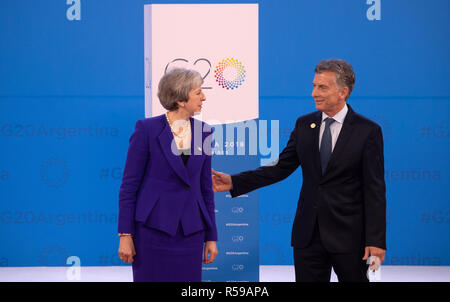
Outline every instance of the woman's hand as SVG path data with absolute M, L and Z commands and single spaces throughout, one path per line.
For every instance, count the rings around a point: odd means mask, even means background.
M 132 236 L 123 236 L 121 237 L 120 238 L 119 251 L 118 251 L 120 259 L 126 263 L 131 263 L 135 260 L 133 258 L 136 254 Z
M 208 241 L 205 243 L 204 252 L 204 257 L 203 261 L 205 264 L 209 264 L 213 262 L 215 259 L 218 253 L 217 247 L 216 245 L 216 241 Z

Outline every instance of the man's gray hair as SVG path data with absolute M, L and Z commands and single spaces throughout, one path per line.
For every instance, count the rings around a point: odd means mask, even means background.
M 314 71 L 319 74 L 323 72 L 329 71 L 333 72 L 336 76 L 336 82 L 338 86 L 343 87 L 348 87 L 348 93 L 346 99 L 348 99 L 354 87 L 355 83 L 355 75 L 352 67 L 349 63 L 344 60 L 340 59 L 332 59 L 328 60 L 323 60 L 319 62 L 316 66 Z
M 161 104 L 166 110 L 171 111 L 178 109 L 177 101 L 187 102 L 189 97 L 189 92 L 193 89 L 203 84 L 203 80 L 199 72 L 190 69 L 180 68 L 173 68 L 166 72 L 159 82 L 158 89 L 158 94 L 157 94 Z

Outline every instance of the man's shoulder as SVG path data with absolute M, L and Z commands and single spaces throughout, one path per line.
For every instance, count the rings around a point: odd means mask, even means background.
M 359 113 L 353 112 L 353 118 L 352 116 L 353 121 L 356 125 L 365 127 L 373 129 L 375 128 L 377 129 L 381 128 L 379 124 L 378 123 Z
M 379 124 L 365 116 L 361 114 L 356 112 L 349 106 L 349 109 L 347 113 L 346 119 L 349 118 L 351 122 L 359 126 L 371 128 L 381 128 Z M 322 116 L 322 112 L 318 111 L 315 111 L 302 115 L 298 117 L 296 123 L 296 127 L 298 127 L 302 124 L 306 124 L 310 125 L 312 123 L 320 123 Z
M 316 111 L 312 112 L 302 115 L 297 118 L 297 123 L 302 122 L 315 121 L 319 119 L 320 121 L 321 117 L 321 112 L 319 111 Z

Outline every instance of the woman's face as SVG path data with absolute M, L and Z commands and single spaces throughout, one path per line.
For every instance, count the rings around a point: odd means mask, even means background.
M 206 98 L 201 88 L 201 86 L 198 86 L 190 91 L 188 96 L 189 96 L 187 102 L 181 103 L 185 106 L 181 108 L 183 108 L 188 111 L 191 116 L 192 116 L 196 113 L 200 113 L 202 108 L 202 104 L 206 99 Z

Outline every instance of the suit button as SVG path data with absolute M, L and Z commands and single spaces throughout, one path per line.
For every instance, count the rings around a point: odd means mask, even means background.
M 186 191 L 187 190 L 190 190 L 190 187 L 189 186 L 185 186 Z

